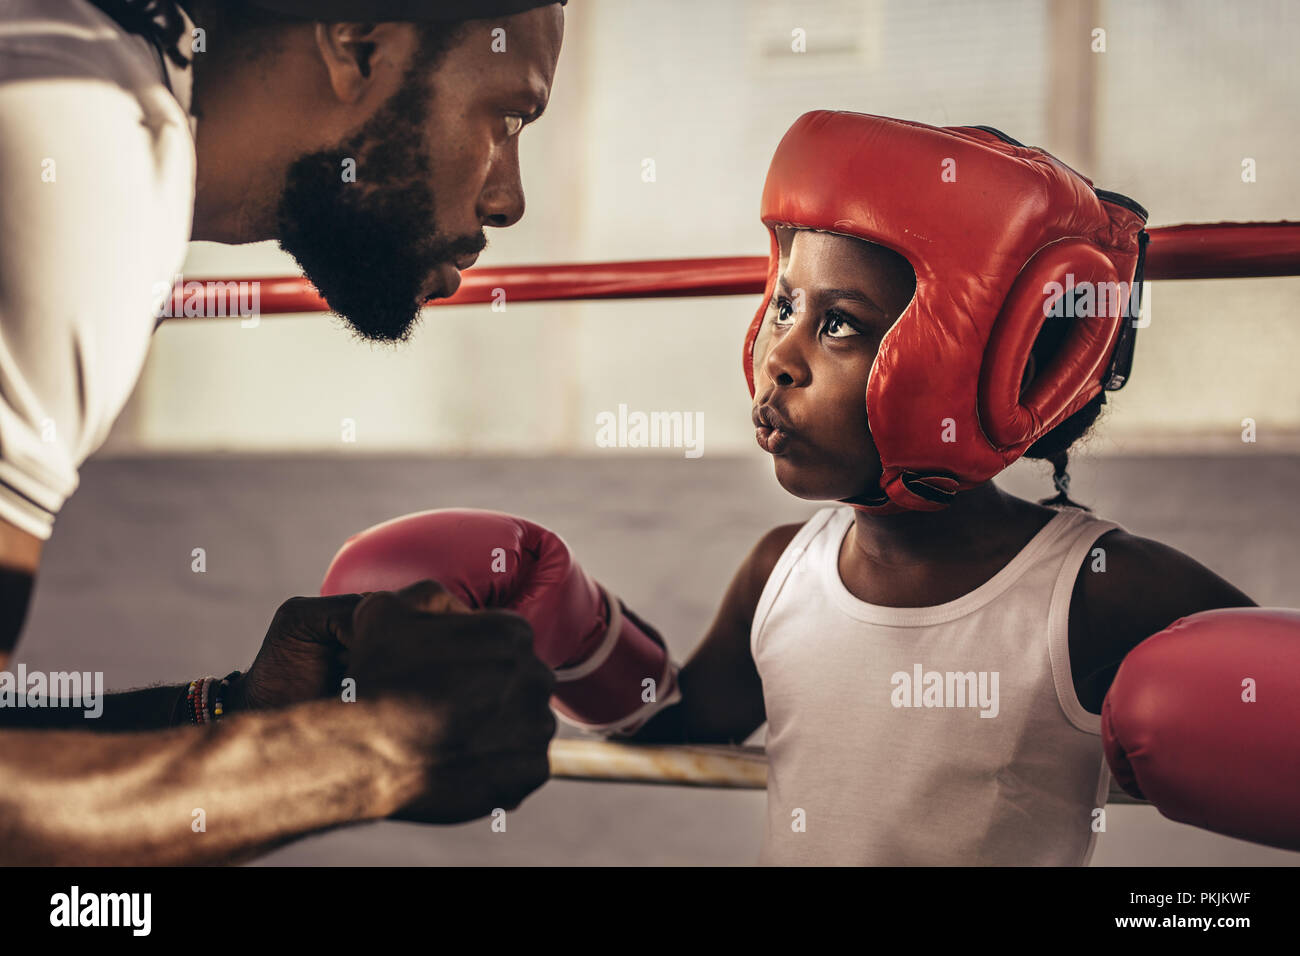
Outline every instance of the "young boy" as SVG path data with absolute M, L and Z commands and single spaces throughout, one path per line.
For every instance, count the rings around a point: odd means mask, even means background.
M 1095 846 L 1095 810 L 1106 803 L 1110 779 L 1099 736 L 1102 701 L 1126 652 L 1176 619 L 1205 609 L 1253 605 L 1245 594 L 1184 554 L 1104 521 L 1069 501 L 1064 453 L 1097 418 L 1104 391 L 1125 376 L 1127 301 L 1089 315 L 1079 289 L 1107 283 L 1131 292 L 1146 213 L 1127 199 L 1103 192 L 1052 158 L 980 128 L 945 130 L 860 114 L 814 113 L 799 119 L 779 148 L 765 189 L 763 218 L 774 236 L 769 296 L 745 344 L 758 444 L 771 456 L 780 485 L 800 498 L 833 502 L 804 524 L 776 527 L 762 538 L 738 570 L 709 631 L 679 676 L 681 702 L 658 713 L 633 739 L 645 742 L 742 742 L 767 721 L 769 819 L 760 862 L 776 864 L 1086 865 Z M 1054 461 L 1059 496 L 1040 505 L 1004 493 L 989 478 L 1022 454 Z

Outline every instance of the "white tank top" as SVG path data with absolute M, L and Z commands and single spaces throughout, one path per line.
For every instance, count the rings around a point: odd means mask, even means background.
M 865 603 L 849 593 L 838 573 L 838 554 L 853 521 L 853 509 L 835 505 L 820 511 L 793 537 L 760 596 L 751 632 L 751 651 L 761 678 L 768 721 L 768 822 L 760 863 L 782 865 L 1086 865 L 1094 851 L 1096 809 L 1105 806 L 1111 780 L 1100 742 L 1100 718 L 1084 710 L 1073 689 L 1068 643 L 1069 604 L 1077 574 L 1097 538 L 1119 526 L 1072 507 L 1061 510 L 989 581 L 954 601 L 932 607 L 896 608 Z

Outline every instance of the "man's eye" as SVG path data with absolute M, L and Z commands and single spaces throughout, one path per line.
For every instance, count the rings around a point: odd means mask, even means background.
M 522 130 L 524 123 L 524 117 L 514 114 L 506 114 L 506 124 L 507 136 L 515 136 Z

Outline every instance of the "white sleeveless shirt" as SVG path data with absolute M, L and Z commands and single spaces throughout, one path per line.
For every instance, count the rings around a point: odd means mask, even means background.
M 837 570 L 840 547 L 853 522 L 853 509 L 835 505 L 819 511 L 795 536 L 777 563 L 760 597 L 751 632 L 751 651 L 762 681 L 768 724 L 768 825 L 759 863 L 784 865 L 1087 865 L 1095 846 L 1095 809 L 1105 807 L 1111 781 L 1100 742 L 1100 718 L 1085 711 L 1074 691 L 1068 647 L 1069 606 L 1075 579 L 1097 538 L 1119 526 L 1072 507 L 1061 510 L 989 581 L 954 601 L 932 607 L 894 608 L 862 602 L 846 589 Z

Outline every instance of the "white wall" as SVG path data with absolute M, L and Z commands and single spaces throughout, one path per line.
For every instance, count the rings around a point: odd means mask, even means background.
M 528 212 L 520 226 L 492 234 L 484 265 L 766 253 L 766 236 L 755 215 L 765 169 L 777 140 L 795 117 L 810 108 L 845 108 L 943 123 L 989 124 L 1078 161 L 1048 137 L 1048 7 L 1038 0 L 988 2 L 662 0 L 652 5 L 604 0 L 573 0 L 551 108 L 522 140 Z M 594 451 L 595 415 L 626 402 L 632 409 L 704 412 L 706 454 L 753 450 L 739 346 L 758 297 L 512 305 L 504 315 L 480 306 L 428 310 L 423 329 L 402 352 L 359 345 L 326 316 L 267 318 L 254 330 L 232 321 L 172 322 L 160 329 L 143 381 L 105 451 L 308 450 L 550 454 Z M 1133 195 L 1151 209 L 1153 225 L 1190 221 L 1300 218 L 1300 171 L 1295 117 L 1297 8 L 1279 0 L 1112 3 L 1096 5 L 1109 49 L 1097 59 L 1096 161 L 1088 171 L 1100 185 Z M 1153 324 L 1139 335 L 1134 379 L 1115 399 L 1098 451 L 1240 447 L 1241 418 L 1258 420 L 1261 449 L 1289 446 L 1300 429 L 1300 388 L 1285 356 L 1300 354 L 1300 329 L 1292 305 L 1300 279 L 1158 283 L 1153 288 Z M 270 243 L 237 248 L 194 244 L 186 276 L 292 274 L 294 264 Z M 807 29 L 808 53 L 789 53 L 790 30 Z M 357 444 L 340 442 L 342 418 L 357 420 Z M 1258 182 L 1241 183 L 1241 158 L 1256 159 Z M 646 157 L 656 164 L 657 182 L 641 181 Z

